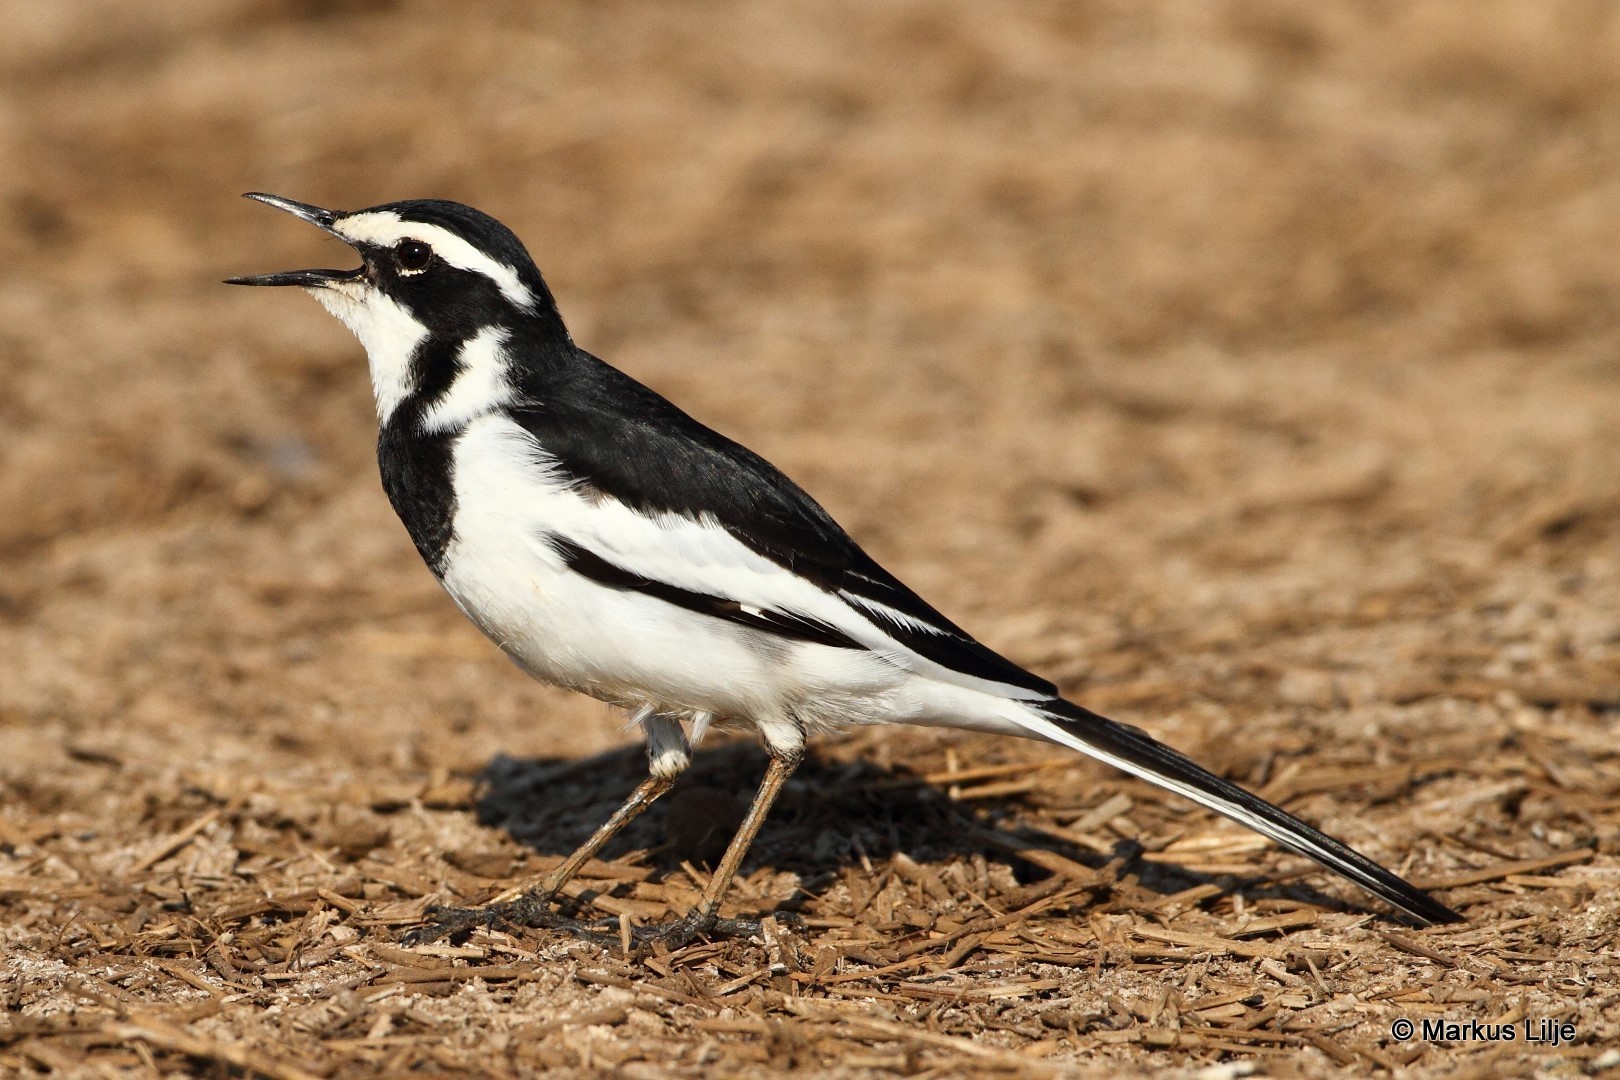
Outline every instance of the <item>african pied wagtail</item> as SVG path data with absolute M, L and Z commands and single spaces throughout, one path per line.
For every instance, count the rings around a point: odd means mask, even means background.
M 646 734 L 651 774 L 598 832 L 524 898 L 490 912 L 441 912 L 428 937 L 490 919 L 542 923 L 556 891 L 619 830 L 669 788 L 692 757 L 684 723 L 698 736 L 711 725 L 755 729 L 771 762 L 755 801 L 693 912 L 668 930 L 681 941 L 716 928 L 719 903 L 768 809 L 803 754 L 807 735 L 845 725 L 903 723 L 994 732 L 1046 740 L 1094 756 L 1232 818 L 1353 881 L 1421 923 L 1459 922 L 1460 915 L 1364 856 L 1133 728 L 1061 699 L 1055 687 L 974 640 L 872 560 L 808 494 L 759 456 L 695 421 L 662 397 L 574 344 L 540 273 L 514 233 L 480 211 L 448 201 L 411 200 L 343 213 L 254 192 L 248 196 L 308 221 L 357 249 L 363 264 L 354 270 L 314 269 L 231 279 L 234 284 L 303 287 L 355 333 L 367 351 L 380 424 L 378 455 L 384 489 L 424 560 L 465 614 L 527 673 L 628 709 Z

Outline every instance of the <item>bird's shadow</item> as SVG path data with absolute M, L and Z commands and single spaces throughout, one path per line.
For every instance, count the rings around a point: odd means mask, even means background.
M 802 890 L 816 891 L 832 883 L 847 866 L 885 863 L 898 853 L 924 864 L 983 858 L 1009 864 L 1021 885 L 1047 878 L 1050 873 L 1010 854 L 994 837 L 1039 846 L 1096 870 L 1132 846 L 1123 843 L 1108 855 L 994 822 L 995 813 L 975 815 L 910 769 L 862 760 L 839 761 L 812 748 L 772 809 L 742 868 L 745 874 L 761 867 L 798 874 Z M 494 757 L 480 772 L 476 809 L 482 825 L 500 829 L 539 854 L 561 858 L 575 851 L 647 776 L 647 756 L 641 747 L 625 747 L 582 759 Z M 757 745 L 739 739 L 697 748 L 690 768 L 664 797 L 610 843 L 600 857 L 610 860 L 640 850 L 656 878 L 678 869 L 684 860 L 699 866 L 716 864 L 745 812 L 766 768 L 766 755 Z M 1240 889 L 1250 899 L 1284 898 L 1338 910 L 1356 910 L 1341 899 L 1292 881 L 1282 884 L 1207 875 L 1169 863 L 1136 861 L 1128 869 L 1138 887 L 1163 897 L 1211 882 L 1220 888 L 1215 896 Z

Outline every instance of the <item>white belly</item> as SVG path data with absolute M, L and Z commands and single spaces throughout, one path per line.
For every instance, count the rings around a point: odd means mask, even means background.
M 909 673 L 873 653 L 784 639 L 633 591 L 606 587 L 568 569 L 547 540 L 576 515 L 587 498 L 524 459 L 522 430 L 503 418 L 488 417 L 474 422 L 456 442 L 454 473 L 457 501 L 453 538 L 443 565 L 443 585 L 468 617 L 532 676 L 622 705 L 650 704 L 663 711 L 699 713 L 766 726 L 787 722 L 812 730 L 837 725 L 914 718 L 919 709 Z

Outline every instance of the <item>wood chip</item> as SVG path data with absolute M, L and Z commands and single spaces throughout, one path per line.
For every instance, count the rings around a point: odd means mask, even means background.
M 1198 948 L 1219 954 L 1223 953 L 1243 957 L 1282 961 L 1287 958 L 1287 951 L 1279 946 L 1254 942 L 1246 942 L 1222 937 L 1141 926 L 1132 926 L 1129 932 L 1147 940 Z
M 901 983 L 892 988 L 894 993 L 926 1000 L 984 1002 L 1013 998 L 1029 997 L 1039 993 L 1058 988 L 1062 984 L 1057 980 L 1030 981 L 997 985 L 909 983 Z
M 156 1017 L 133 1014 L 126 1019 L 106 1025 L 103 1029 L 109 1036 L 125 1042 L 143 1042 L 158 1048 L 200 1059 L 214 1061 L 250 1074 L 268 1077 L 272 1080 L 319 1080 L 316 1074 L 293 1064 L 277 1060 L 260 1049 L 240 1042 L 223 1043 L 198 1036 Z
M 514 1030 L 514 1035 L 525 1037 L 544 1035 L 567 1027 L 596 1026 L 601 1025 L 614 1026 L 625 1023 L 628 1019 L 628 1012 L 623 1007 L 611 1006 L 578 1015 L 541 1021 L 531 1025 L 526 1025 Z
M 1067 828 L 1074 833 L 1084 833 L 1093 831 L 1116 817 L 1129 813 L 1135 804 L 1131 798 L 1123 793 L 1116 793 L 1078 818 L 1068 824 Z
M 1305 1040 L 1339 1064 L 1343 1066 L 1351 1066 L 1356 1064 L 1357 1060 L 1355 1054 L 1328 1037 L 1317 1033 L 1309 1033 L 1304 1036 Z
M 1234 1004 L 1258 1000 L 1261 992 L 1257 989 L 1245 989 L 1198 999 L 1183 1005 L 1183 1012 L 1201 1013 L 1213 1009 Z
M 1561 878 L 1538 875 L 1524 874 L 1511 874 L 1501 880 L 1508 884 L 1540 889 L 1555 888 L 1573 888 L 1592 883 L 1574 878 Z
M 840 1023 L 871 1032 L 902 1043 L 912 1043 L 946 1050 L 987 1063 L 994 1063 L 1027 1075 L 1048 1075 L 1073 1071 L 1070 1066 L 1045 1062 L 1039 1059 L 1005 1051 L 971 1039 L 937 1033 L 915 1024 L 907 1024 L 828 1007 L 829 1003 L 804 999 L 786 999 L 783 1006 L 808 1020 Z
M 1101 879 L 1098 872 L 1057 853 L 1006 833 L 985 829 L 979 829 L 972 832 L 975 838 L 994 845 L 1034 865 L 1077 883 L 1099 887 L 1109 884 Z
M 441 967 L 398 969 L 376 980 L 377 985 L 401 983 L 452 982 L 465 982 L 479 979 L 490 982 L 505 981 L 524 981 L 542 977 L 542 971 L 532 966 L 468 966 L 458 967 L 445 965 Z
M 1183 1025 L 1182 1032 L 1225 1039 L 1283 1044 L 1296 1043 L 1306 1036 L 1290 1033 L 1251 1029 L 1202 1026 L 1197 1025 Z
M 966 802 L 986 799 L 1003 798 L 1036 790 L 1042 784 L 1039 778 L 1027 778 L 1018 780 L 997 782 L 969 788 L 952 787 L 949 792 L 949 797 L 954 801 Z
M 127 872 L 131 875 L 142 873 L 157 863 L 175 854 L 187 845 L 201 832 L 220 818 L 221 811 L 216 808 L 205 813 L 175 833 L 157 843 L 149 852 L 134 863 Z
M 588 984 L 610 986 L 646 994 L 681 1004 L 694 1005 L 710 1009 L 710 1002 L 678 991 L 674 991 L 645 981 L 634 981 L 628 978 L 607 973 L 582 970 L 575 972 L 574 976 L 577 980 Z
M 1307 910 L 1297 910 L 1269 917 L 1244 921 L 1228 932 L 1233 937 L 1240 938 L 1287 930 L 1314 927 L 1319 923 L 1320 912 Z
M 1457 966 L 1455 961 L 1418 940 L 1403 934 L 1387 930 L 1379 935 L 1384 940 L 1397 948 L 1410 954 L 1429 959 L 1448 968 Z
M 1415 879 L 1412 884 L 1423 890 L 1440 890 L 1494 881 L 1518 874 L 1532 874 L 1548 869 L 1585 861 L 1593 857 L 1595 853 L 1591 848 L 1580 848 L 1544 858 L 1500 863 L 1495 865 L 1436 877 Z
M 1222 895 L 1230 890 L 1230 886 L 1213 883 L 1206 883 L 1163 897 L 1159 902 L 1155 910 L 1157 914 L 1171 919 L 1194 909 L 1206 900 Z

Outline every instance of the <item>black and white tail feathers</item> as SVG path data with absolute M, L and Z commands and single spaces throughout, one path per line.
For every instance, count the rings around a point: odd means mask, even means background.
M 1423 924 L 1463 922 L 1463 917 L 1415 886 L 1345 845 L 1265 800 L 1212 773 L 1137 728 L 1108 719 L 1060 698 L 1028 706 L 1051 721 L 1056 730 L 1042 735 L 1160 785 L 1260 833 L 1288 849 L 1309 858 L 1352 881 Z

